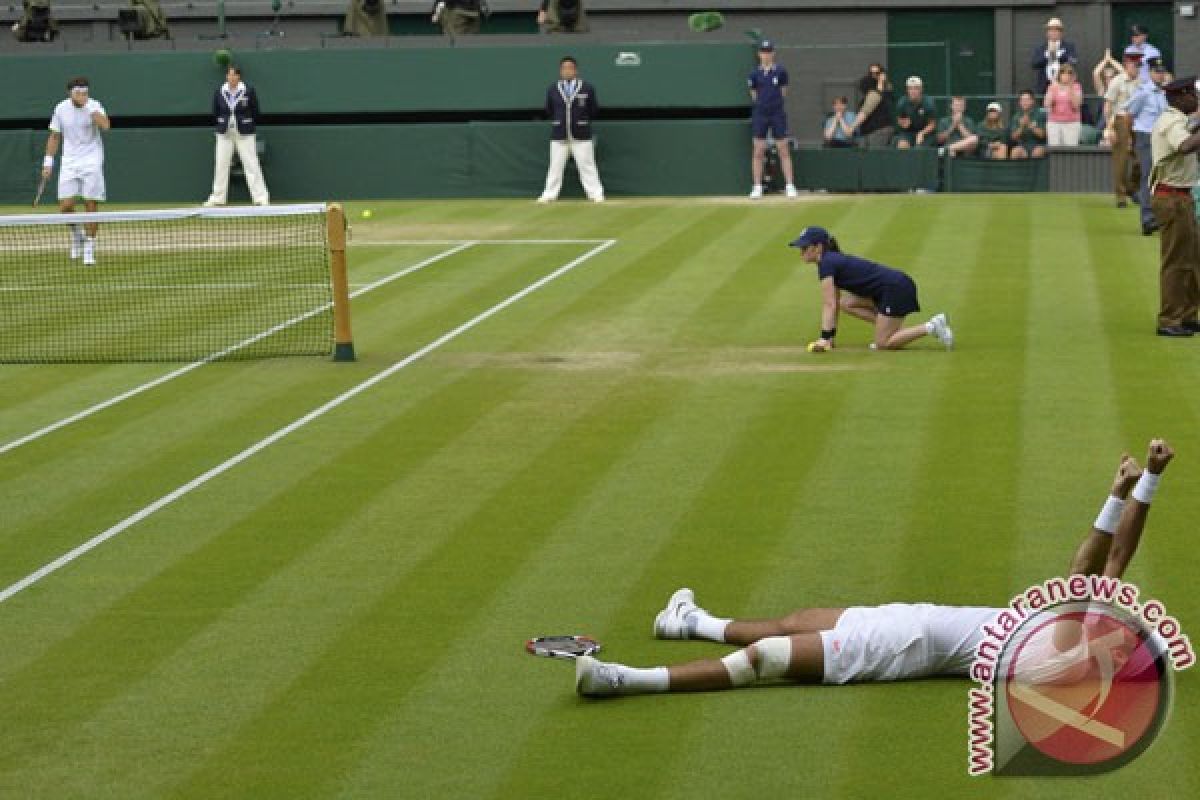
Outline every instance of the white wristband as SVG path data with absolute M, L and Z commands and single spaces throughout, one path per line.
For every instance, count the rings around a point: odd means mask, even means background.
M 1125 501 L 1115 496 L 1109 496 L 1093 524 L 1095 530 L 1111 535 L 1116 532 Z
M 54 156 L 49 155 L 45 155 L 43 161 L 43 168 L 53 168 L 54 164 Z
M 1160 481 L 1160 475 L 1152 473 L 1147 470 L 1142 473 L 1137 484 L 1133 490 L 1132 495 L 1134 499 L 1143 504 L 1150 504 L 1157 489 Z

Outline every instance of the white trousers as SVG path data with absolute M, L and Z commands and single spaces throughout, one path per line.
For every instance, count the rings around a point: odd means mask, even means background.
M 214 204 L 223 204 L 227 202 L 228 186 L 233 153 L 235 149 L 242 164 L 253 203 L 265 206 L 269 201 L 268 191 L 263 178 L 257 155 L 255 134 L 243 135 L 238 133 L 232 123 L 225 134 L 216 134 L 215 170 L 212 193 L 208 201 Z
M 593 142 L 576 140 L 569 138 L 563 141 L 551 140 L 550 160 L 545 187 L 541 198 L 548 201 L 557 199 L 561 190 L 564 171 L 569 156 L 574 158 L 583 188 L 589 199 L 596 200 L 604 200 L 604 191 L 595 162 L 594 155 Z
M 1053 146 L 1079 146 L 1081 133 L 1081 122 L 1075 122 L 1067 123 L 1047 122 L 1048 145 Z

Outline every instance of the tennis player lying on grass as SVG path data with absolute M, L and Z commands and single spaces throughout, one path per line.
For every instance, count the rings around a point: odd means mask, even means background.
M 576 690 L 585 697 L 659 692 L 718 690 L 746 686 L 762 680 L 785 679 L 796 683 L 838 683 L 898 680 L 931 676 L 967 676 L 983 634 L 981 628 L 1004 609 L 920 604 L 892 604 L 875 607 L 807 608 L 777 619 L 737 620 L 718 618 L 696 604 L 691 589 L 677 590 L 655 620 L 654 634 L 661 639 L 702 639 L 745 646 L 721 659 L 704 659 L 673 666 L 639 669 L 586 656 L 576 659 Z M 1130 456 L 1123 456 L 1104 506 L 1071 562 L 1071 573 L 1121 578 L 1137 548 L 1160 476 L 1175 453 L 1164 440 L 1151 441 L 1144 473 Z M 1055 631 L 1056 656 L 1064 656 L 1064 670 L 1090 661 L 1079 626 L 1065 623 Z

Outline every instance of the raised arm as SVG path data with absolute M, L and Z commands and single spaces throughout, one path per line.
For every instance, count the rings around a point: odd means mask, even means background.
M 1150 442 L 1145 470 L 1132 491 L 1123 511 L 1102 573 L 1107 577 L 1121 578 L 1137 551 L 1153 497 L 1157 489 L 1162 474 L 1173 457 L 1175 452 L 1164 439 L 1155 439 Z

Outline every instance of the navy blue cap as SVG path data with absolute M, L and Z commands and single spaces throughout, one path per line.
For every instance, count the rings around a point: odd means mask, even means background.
M 760 42 L 759 47 L 758 46 L 759 51 L 774 51 L 775 47 L 774 43 L 770 40 L 765 39 Z
M 1186 78 L 1178 79 L 1167 84 L 1163 87 L 1166 94 L 1180 94 L 1195 93 L 1198 89 L 1196 76 L 1192 76 Z
M 828 243 L 831 238 L 827 230 L 818 226 L 811 226 L 805 228 L 796 239 L 791 242 L 789 246 L 797 248 L 804 248 L 818 244 L 824 245 Z
M 1147 65 L 1150 70 L 1165 71 L 1166 67 L 1162 58 L 1158 57 L 1154 57 L 1147 60 Z
M 1148 35 L 1150 31 L 1145 25 L 1135 23 L 1131 27 L 1131 33 L 1134 35 Z

